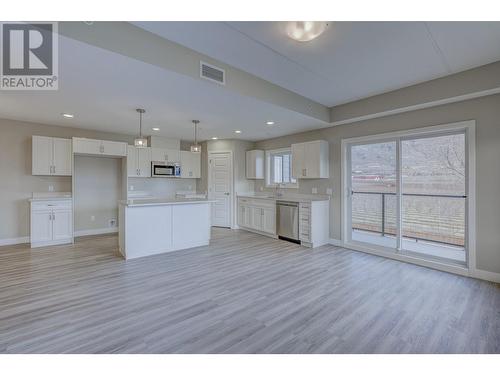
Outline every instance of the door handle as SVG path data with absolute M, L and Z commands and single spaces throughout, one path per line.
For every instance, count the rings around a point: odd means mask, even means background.
M 226 192 L 225 195 L 229 196 L 231 194 L 228 192 Z

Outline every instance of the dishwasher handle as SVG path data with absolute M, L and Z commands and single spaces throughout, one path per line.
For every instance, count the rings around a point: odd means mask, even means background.
M 277 205 L 286 206 L 294 207 L 298 207 L 298 203 L 294 202 L 287 202 L 283 201 L 279 201 L 278 200 Z

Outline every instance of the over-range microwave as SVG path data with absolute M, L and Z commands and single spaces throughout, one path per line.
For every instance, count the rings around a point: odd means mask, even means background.
M 151 177 L 181 177 L 181 166 L 177 163 L 170 163 L 159 161 L 153 161 L 151 164 Z

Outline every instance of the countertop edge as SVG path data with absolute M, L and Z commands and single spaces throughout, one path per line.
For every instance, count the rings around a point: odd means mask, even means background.
M 122 200 L 118 202 L 118 204 L 127 207 L 133 207 L 154 206 L 175 205 L 196 204 L 200 204 L 213 203 L 216 201 L 214 200 L 183 200 L 179 201 L 151 202 L 147 202 L 135 203 L 127 201 Z

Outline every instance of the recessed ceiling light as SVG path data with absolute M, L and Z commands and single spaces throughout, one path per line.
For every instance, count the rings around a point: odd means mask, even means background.
M 160 128 L 158 127 L 153 127 L 152 130 L 155 131 L 160 131 Z
M 237 134 L 241 134 L 242 133 L 241 130 L 235 130 L 236 135 Z
M 318 37 L 325 31 L 328 26 L 328 22 L 306 21 L 295 21 L 293 22 L 288 22 L 286 28 L 287 35 L 292 39 L 301 42 L 307 42 L 312 40 Z
M 66 113 L 62 113 L 62 116 L 66 118 L 74 118 L 74 115 L 72 114 Z
M 274 125 L 275 124 L 274 121 L 267 121 L 266 124 L 269 125 Z
M 219 137 L 213 137 L 210 139 L 215 140 L 219 139 L 217 138 Z

